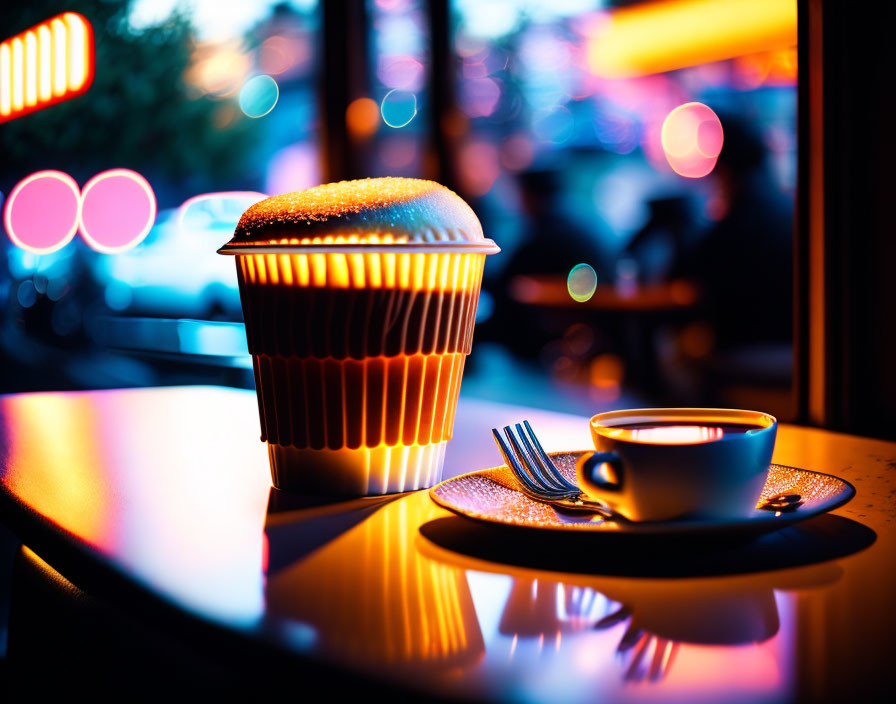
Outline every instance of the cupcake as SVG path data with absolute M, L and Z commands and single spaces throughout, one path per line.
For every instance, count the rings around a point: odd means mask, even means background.
M 465 358 L 469 354 L 485 257 L 500 250 L 483 235 L 477 216 L 457 194 L 432 181 L 403 178 L 377 178 L 331 184 L 269 198 L 250 207 L 242 216 L 232 239 L 218 251 L 235 257 L 249 350 L 252 354 L 263 441 L 267 441 L 274 485 L 282 489 L 349 495 L 383 494 L 429 487 L 440 479 L 446 443 L 450 439 Z

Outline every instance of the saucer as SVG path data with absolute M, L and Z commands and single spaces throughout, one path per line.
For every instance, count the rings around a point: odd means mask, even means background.
M 772 463 L 760 500 L 786 491 L 800 493 L 803 503 L 794 510 L 780 513 L 755 508 L 750 514 L 738 519 L 640 522 L 616 522 L 605 520 L 596 515 L 559 512 L 549 505 L 531 499 L 524 494 L 507 466 L 477 471 L 446 480 L 430 490 L 430 496 L 438 504 L 462 516 L 486 523 L 523 528 L 567 532 L 640 535 L 737 534 L 759 534 L 775 530 L 832 510 L 846 503 L 855 495 L 855 488 L 849 483 L 831 475 Z M 590 451 L 549 453 L 559 470 L 571 481 L 576 482 L 575 469 L 576 459 Z

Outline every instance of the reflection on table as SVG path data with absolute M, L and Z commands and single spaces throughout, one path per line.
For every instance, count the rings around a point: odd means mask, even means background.
M 300 659 L 313 658 L 430 694 L 485 699 L 548 701 L 783 701 L 885 682 L 892 608 L 893 500 L 886 468 L 896 457 L 895 445 L 782 425 L 775 460 L 840 474 L 856 484 L 860 494 L 844 508 L 747 543 L 625 542 L 618 536 L 583 542 L 504 532 L 454 516 L 434 504 L 425 492 L 343 501 L 314 500 L 272 490 L 252 391 L 182 388 L 22 395 L 0 398 L 0 492 L 5 518 L 15 516 L 30 548 L 51 565 L 59 554 L 85 571 L 98 561 L 112 570 L 94 572 L 94 581 L 108 584 L 114 574 L 131 586 L 119 608 L 141 614 L 133 599 L 162 601 L 182 622 L 173 632 L 185 634 L 187 621 L 226 630 L 248 654 L 265 643 Z M 498 456 L 485 428 L 526 417 L 537 427 L 548 451 L 587 446 L 586 419 L 462 398 L 446 468 L 450 475 L 494 464 Z
M 468 696 L 484 690 L 505 698 L 519 691 L 537 692 L 544 701 L 587 701 L 598 696 L 636 701 L 661 696 L 663 701 L 716 700 L 732 692 L 747 700 L 774 700 L 796 687 L 790 665 L 795 655 L 797 591 L 817 589 L 838 581 L 841 570 L 831 564 L 798 568 L 782 574 L 650 579 L 553 572 L 486 561 L 441 547 L 414 529 L 445 516 L 423 492 L 397 497 L 361 500 L 305 509 L 269 512 L 267 530 L 271 564 L 265 585 L 268 610 L 313 627 L 319 649 L 328 656 L 379 673 L 386 667 L 416 685 Z M 311 545 L 293 539 L 300 530 L 319 536 Z

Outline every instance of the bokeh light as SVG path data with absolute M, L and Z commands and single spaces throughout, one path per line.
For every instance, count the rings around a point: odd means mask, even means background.
M 267 38 L 262 42 L 259 52 L 259 65 L 264 74 L 275 75 L 282 74 L 295 64 L 297 56 L 296 46 L 297 42 L 285 37 L 276 35 Z
M 401 128 L 407 126 L 417 114 L 417 100 L 415 94 L 406 90 L 393 89 L 386 94 L 381 102 L 380 111 L 384 122 L 389 126 L 395 128 Z
M 570 271 L 568 275 L 567 284 L 569 294 L 576 302 L 583 302 L 587 301 L 594 295 L 597 285 L 597 276 L 593 267 L 586 263 L 581 263 L 574 266 Z
M 251 60 L 239 42 L 231 41 L 222 43 L 205 42 L 198 45 L 194 51 L 191 60 L 191 65 L 185 76 L 187 81 L 206 93 L 218 96 L 227 96 L 234 95 L 251 68 Z
M 532 117 L 532 130 L 536 137 L 543 142 L 559 146 L 566 144 L 575 136 L 575 120 L 569 109 L 562 106 L 539 111 Z
M 154 193 L 150 185 L 139 173 L 126 169 L 112 169 L 96 175 L 83 187 L 79 217 L 79 227 L 81 235 L 90 246 L 97 251 L 110 254 L 126 251 L 138 245 L 148 234 L 155 220 L 157 206 Z
M 286 146 L 274 154 L 268 162 L 265 181 L 265 189 L 267 193 L 278 194 L 301 190 L 317 185 L 321 182 L 320 163 L 317 151 L 311 143 L 306 142 Z
M 723 130 L 719 118 L 708 106 L 697 102 L 691 102 L 677 107 L 670 112 L 663 123 L 661 131 L 661 144 L 668 163 L 675 172 L 682 176 L 690 178 L 700 178 L 710 173 L 714 168 L 723 145 Z
M 279 87 L 275 80 L 267 75 L 257 75 L 246 81 L 240 91 L 239 98 L 239 105 L 244 114 L 251 118 L 260 118 L 270 113 L 276 105 L 279 97 Z
M 501 97 L 501 85 L 496 81 L 489 78 L 467 79 L 461 83 L 461 105 L 464 112 L 467 116 L 473 118 L 490 116 L 495 112 Z
M 361 97 L 351 102 L 346 110 L 346 123 L 349 133 L 354 137 L 362 139 L 368 138 L 375 134 L 379 126 L 380 110 L 375 101 L 366 97 Z
M 72 240 L 77 230 L 80 204 L 80 193 L 77 183 L 67 174 L 58 171 L 46 170 L 32 174 L 18 183 L 12 190 L 4 205 L 4 223 L 8 236 L 18 247 L 36 254 L 45 254 L 59 250 Z
M 418 156 L 418 149 L 416 141 L 412 138 L 397 135 L 382 139 L 379 150 L 379 157 L 383 164 L 394 171 L 401 171 L 413 165 Z
M 178 230 L 184 236 L 188 236 L 192 233 L 216 229 L 225 232 L 233 232 L 242 214 L 252 205 L 266 198 L 266 195 L 255 191 L 230 191 L 199 194 L 188 199 L 178 208 Z
M 422 87 L 425 73 L 423 64 L 412 56 L 401 54 L 388 54 L 380 57 L 378 63 L 377 76 L 383 85 L 392 88 L 402 89 L 411 91 L 418 90 Z
M 458 160 L 458 174 L 465 190 L 472 196 L 479 197 L 490 191 L 500 175 L 499 149 L 493 143 L 485 141 L 475 141 L 465 144 L 460 150 Z
M 534 145 L 531 139 L 528 135 L 522 132 L 518 132 L 507 137 L 500 146 L 500 159 L 503 166 L 508 170 L 517 172 L 528 168 L 534 162 L 535 150 Z

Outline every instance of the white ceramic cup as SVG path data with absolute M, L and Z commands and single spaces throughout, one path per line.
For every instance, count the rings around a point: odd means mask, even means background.
M 630 520 L 645 521 L 720 519 L 744 518 L 752 513 L 766 481 L 776 435 L 777 421 L 771 415 L 753 411 L 725 409 L 658 408 L 615 411 L 597 414 L 589 421 L 596 452 L 583 455 L 577 462 L 577 476 L 580 488 L 590 497 L 599 499 Z M 662 426 L 661 432 L 626 432 L 622 427 L 637 424 Z M 756 427 L 746 432 L 730 432 L 730 425 Z

